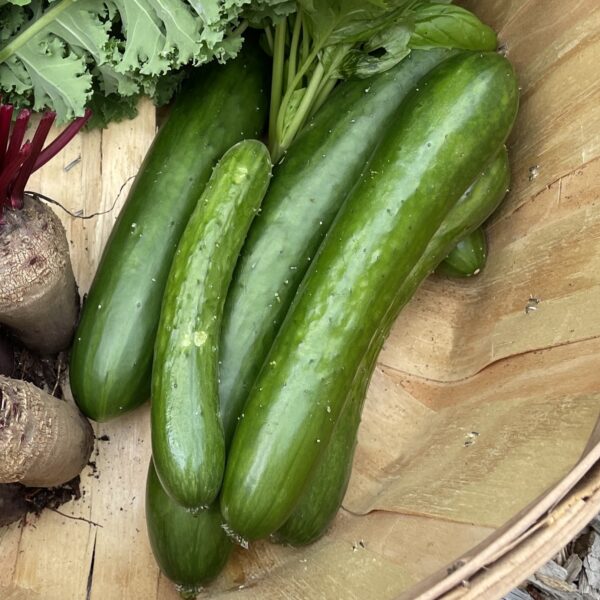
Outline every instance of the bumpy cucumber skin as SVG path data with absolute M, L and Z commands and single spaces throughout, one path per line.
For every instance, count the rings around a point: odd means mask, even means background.
M 459 241 L 446 258 L 438 267 L 437 272 L 443 275 L 454 278 L 465 278 L 474 276 L 480 273 L 486 264 L 487 256 L 487 243 L 484 231 L 480 227 Z
M 147 529 L 153 554 L 162 572 L 179 587 L 183 597 L 195 598 L 201 587 L 217 576 L 223 569 L 230 555 L 232 548 L 232 542 L 222 527 L 223 519 L 216 504 L 206 510 L 193 513 L 176 503 L 164 490 L 161 485 L 151 460 L 147 478 L 145 502 Z
M 283 162 L 274 168 L 274 177 L 258 217 L 253 224 L 241 255 L 226 301 L 221 342 L 220 393 L 226 439 L 230 440 L 251 387 L 255 380 L 298 287 L 334 217 L 386 129 L 390 118 L 405 96 L 428 71 L 457 52 L 437 49 L 429 51 L 415 51 L 397 67 L 373 79 L 347 82 L 339 86 L 289 149 Z
M 276 535 L 279 541 L 297 546 L 312 543 L 325 534 L 342 503 L 350 478 L 354 453 L 363 406 L 370 380 L 383 342 L 393 321 L 392 317 L 371 344 L 360 366 L 347 402 L 333 432 L 331 440 L 309 483 L 291 515 Z M 409 301 L 421 283 L 447 253 L 462 237 L 489 217 L 505 196 L 510 179 L 510 173 L 506 149 L 503 148 L 491 164 L 461 198 L 450 212 L 428 245 L 425 252 L 399 290 L 389 313 L 394 317 Z
M 73 347 L 70 365 L 70 380 L 75 399 L 86 416 L 97 421 L 108 420 L 136 407 L 149 398 L 152 356 L 163 291 L 177 243 L 216 162 L 228 148 L 241 139 L 257 137 L 263 129 L 267 115 L 265 93 L 268 88 L 268 71 L 262 51 L 248 48 L 237 59 L 224 65 L 210 65 L 201 69 L 180 94 L 166 122 L 157 135 L 147 155 L 111 234 L 82 312 Z
M 398 114 L 360 181 L 339 212 L 302 283 L 248 399 L 231 445 L 221 498 L 222 514 L 235 532 L 248 540 L 264 537 L 281 527 L 294 508 L 329 439 L 347 398 L 354 376 L 368 347 L 380 327 L 398 289 L 425 250 L 432 236 L 465 190 L 497 152 L 510 131 L 517 112 L 518 88 L 513 68 L 503 56 L 489 53 L 473 54 L 461 53 L 432 70 L 401 106 Z
M 189 508 L 207 506 L 215 499 L 220 487 L 225 463 L 225 443 L 220 414 L 218 390 L 218 351 L 223 305 L 236 261 L 250 225 L 258 210 L 268 186 L 271 173 L 270 155 L 265 145 L 255 140 L 246 140 L 234 145 L 219 161 L 181 237 L 171 268 L 165 290 L 156 341 L 152 377 L 152 445 L 155 466 L 163 487 L 182 505 Z

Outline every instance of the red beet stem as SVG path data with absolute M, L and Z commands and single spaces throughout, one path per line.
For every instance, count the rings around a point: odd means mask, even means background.
M 16 157 L 22 145 L 25 134 L 31 113 L 28 109 L 22 109 L 19 114 L 15 122 L 6 155 L 6 160 L 11 162 L 13 157 Z
M 10 134 L 10 128 L 14 107 L 11 105 L 4 105 L 0 104 L 0 173 L 5 162 L 5 156 L 7 151 L 7 147 Z
M 34 135 L 30 148 L 31 148 L 29 155 L 26 159 L 18 173 L 10 192 L 10 202 L 13 208 L 22 208 L 25 187 L 30 176 L 33 171 L 36 160 L 39 156 L 47 137 L 56 117 L 56 113 L 52 112 L 46 112 L 42 117 Z
M 31 174 L 45 164 L 66 146 L 88 121 L 92 114 L 90 109 L 86 109 L 84 116 L 77 118 L 70 124 L 45 148 L 43 147 L 56 117 L 55 113 L 51 111 L 44 113 L 35 132 L 32 142 L 23 143 L 31 115 L 31 111 L 27 109 L 22 109 L 16 119 L 11 131 L 11 121 L 13 114 L 13 105 L 2 105 L 0 100 L 0 225 L 2 221 L 2 210 L 7 206 L 17 209 L 22 208 L 24 200 L 24 189 Z
M 10 205 L 8 195 L 8 191 L 16 175 L 23 164 L 31 154 L 31 145 L 28 141 L 21 148 L 12 161 L 7 164 L 0 174 L 0 225 L 2 222 L 2 213 L 5 206 Z
M 88 121 L 92 114 L 91 109 L 86 109 L 84 116 L 79 117 L 69 124 L 45 149 L 43 149 L 35 161 L 32 171 L 33 172 L 41 167 L 52 158 L 69 143 Z

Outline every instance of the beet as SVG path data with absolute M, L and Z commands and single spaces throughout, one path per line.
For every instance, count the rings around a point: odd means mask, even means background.
M 26 346 L 43 355 L 53 354 L 65 349 L 70 345 L 76 324 L 79 304 L 76 286 L 69 255 L 69 250 L 64 228 L 55 213 L 39 201 L 25 196 L 22 209 L 7 209 L 4 214 L 4 222 L 0 227 L 0 322 L 9 327 L 17 338 Z
M 86 465 L 93 448 L 94 438 L 91 426 L 75 405 L 55 397 L 28 382 L 0 376 L 0 483 L 21 483 L 26 486 L 41 487 L 54 487 L 62 485 L 77 476 Z
M 52 111 L 42 115 L 31 141 L 24 141 L 31 114 L 29 110 L 23 109 L 12 124 L 13 106 L 0 104 L 0 324 L 7 326 L 22 343 L 43 355 L 56 353 L 67 348 L 70 344 L 76 323 L 79 301 L 69 255 L 69 248 L 64 230 L 58 216 L 38 199 L 26 194 L 25 189 L 30 175 L 58 153 L 84 125 L 92 113 L 88 111 L 85 116 L 77 119 L 44 148 L 45 143 L 56 116 Z

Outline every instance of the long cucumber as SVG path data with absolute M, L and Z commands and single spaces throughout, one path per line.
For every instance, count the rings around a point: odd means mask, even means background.
M 436 272 L 454 278 L 463 278 L 475 276 L 481 272 L 487 260 L 487 242 L 483 229 L 478 228 L 460 240 L 438 267 Z
M 182 598 L 191 599 L 196 597 L 202 586 L 217 576 L 226 564 L 232 549 L 232 543 L 222 526 L 224 521 L 216 504 L 207 510 L 193 513 L 176 503 L 162 488 L 151 460 L 147 478 L 145 503 L 147 530 L 153 554 L 162 572 L 176 584 Z
M 223 305 L 236 261 L 250 225 L 258 210 L 267 188 L 271 173 L 270 155 L 265 145 L 255 140 L 246 140 L 234 145 L 219 161 L 183 233 L 173 260 L 165 290 L 156 340 L 152 378 L 152 442 L 154 463 L 163 487 L 182 505 L 192 509 L 207 506 L 214 500 L 220 488 L 225 462 L 225 443 L 220 414 L 218 390 L 218 351 Z
M 518 88 L 512 65 L 502 56 L 490 53 L 462 53 L 443 62 L 418 83 L 418 89 L 407 98 L 359 182 L 339 212 L 302 283 L 248 399 L 232 443 L 221 496 L 221 511 L 232 529 L 244 538 L 255 539 L 274 533 L 290 515 L 319 460 L 345 404 L 355 374 L 371 341 L 377 334 L 399 288 L 425 250 L 430 240 L 462 193 L 490 161 L 510 132 L 518 106 Z
M 98 421 L 108 420 L 136 407 L 149 398 L 153 347 L 164 288 L 177 243 L 216 162 L 228 148 L 241 139 L 257 137 L 263 129 L 266 117 L 265 91 L 268 87 L 268 71 L 262 51 L 247 47 L 238 58 L 224 65 L 209 65 L 198 70 L 178 97 L 168 118 L 153 142 L 111 234 L 83 309 L 72 352 L 70 366 L 71 385 L 76 401 L 86 416 Z
M 277 534 L 278 540 L 294 545 L 305 545 L 313 542 L 324 534 L 335 516 L 343 500 L 350 478 L 358 428 L 367 391 L 390 322 L 373 341 L 359 368 L 346 405 L 336 425 L 330 442 L 310 481 L 291 515 Z M 425 252 L 399 290 L 389 314 L 393 316 L 410 300 L 421 283 L 456 244 L 489 217 L 505 196 L 510 180 L 510 173 L 506 149 L 504 147 L 494 160 L 460 199 L 429 243 Z
M 298 287 L 333 219 L 383 135 L 393 114 L 403 99 L 426 73 L 456 52 L 434 49 L 427 51 L 415 51 L 398 66 L 385 73 L 367 80 L 349 81 L 340 85 L 288 150 L 285 160 L 274 168 L 274 177 L 262 206 L 260 215 L 252 225 L 231 285 L 226 302 L 221 342 L 220 393 L 226 439 L 230 439 L 251 387 L 261 367 Z

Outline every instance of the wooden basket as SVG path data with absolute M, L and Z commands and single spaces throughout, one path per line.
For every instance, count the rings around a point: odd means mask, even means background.
M 484 20 L 498 29 L 506 52 L 517 68 L 523 92 L 520 114 L 510 145 L 513 174 L 512 193 L 489 225 L 490 261 L 483 275 L 466 283 L 430 278 L 404 312 L 386 345 L 369 392 L 352 481 L 341 512 L 327 537 L 308 548 L 296 550 L 261 542 L 236 552 L 225 572 L 206 593 L 217 599 L 460 598 L 499 598 L 559 550 L 600 508 L 600 428 L 596 427 L 600 410 L 600 97 L 600 4 L 595 0 L 490 0 L 470 3 Z M 36 600 L 176 599 L 171 583 L 159 574 L 148 545 L 144 515 L 144 484 L 150 449 L 147 405 L 117 421 L 95 426 L 96 434 L 110 439 L 97 442 L 96 471 L 86 470 L 82 477 L 83 498 L 55 512 L 48 511 L 22 528 L 16 525 L 0 530 L 0 598 Z M 136 120 L 84 135 L 39 173 L 34 187 L 75 211 L 107 213 L 90 221 L 65 217 L 80 291 L 87 291 L 105 241 L 132 180 L 155 133 L 155 111 L 145 102 Z

